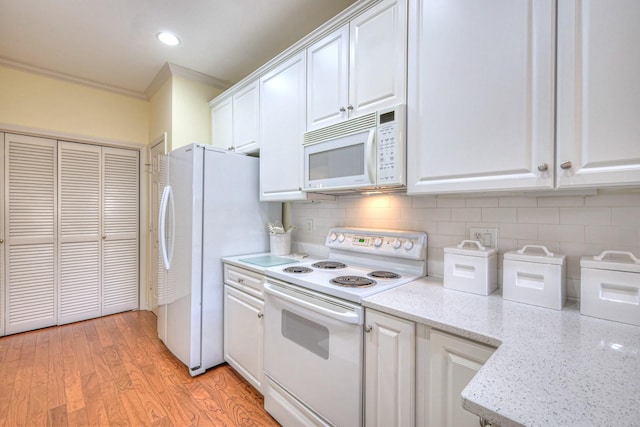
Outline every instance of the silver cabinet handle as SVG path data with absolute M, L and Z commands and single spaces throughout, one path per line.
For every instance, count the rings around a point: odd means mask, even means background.
M 364 330 L 366 333 L 370 333 L 373 328 L 372 325 L 368 324 L 364 326 Z
M 346 110 L 344 106 L 340 106 L 339 111 L 341 112 L 345 112 Z
M 572 162 L 570 161 L 565 161 L 560 164 L 561 169 L 562 169 L 566 170 L 572 168 Z
M 354 108 L 350 103 L 347 108 L 347 109 L 351 111 L 355 109 Z
M 239 278 L 237 279 L 238 283 L 243 284 L 244 284 L 244 280 L 243 278 Z
M 538 165 L 537 169 L 541 172 L 544 172 L 548 170 L 548 165 L 547 163 L 543 163 L 539 165 Z
M 264 315 L 263 313 L 258 313 L 257 316 L 258 318 L 262 319 Z
M 491 427 L 492 425 L 491 423 L 487 421 L 484 417 L 479 417 L 479 425 L 482 427 Z

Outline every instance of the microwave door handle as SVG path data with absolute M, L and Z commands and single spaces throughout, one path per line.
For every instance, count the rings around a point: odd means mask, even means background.
M 296 293 L 295 295 L 280 287 L 276 288 L 268 281 L 264 283 L 264 291 L 268 294 L 281 299 L 292 304 L 302 307 L 331 318 L 337 320 L 352 324 L 361 324 L 361 316 L 357 312 L 344 308 L 338 306 L 332 305 L 336 309 L 331 309 L 327 307 L 321 306 L 314 302 L 312 297 L 306 297 L 305 295 Z
M 377 139 L 377 130 L 372 128 L 369 132 L 368 138 L 366 146 L 369 151 L 366 157 L 368 173 L 369 180 L 373 185 L 377 185 L 377 171 L 379 158 Z

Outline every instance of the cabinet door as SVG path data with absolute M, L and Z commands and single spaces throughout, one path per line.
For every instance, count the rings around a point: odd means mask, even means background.
M 4 162 L 4 133 L 0 132 L 0 164 L 4 170 L 0 174 L 0 213 L 2 216 L 0 219 L 0 336 L 5 335 L 4 326 L 5 309 L 4 306 L 5 282 L 5 257 L 4 242 L 5 236 L 4 219 L 6 215 L 4 208 L 4 183 L 5 179 L 4 172 L 8 169 Z
M 260 392 L 262 392 L 263 374 L 263 322 L 264 302 L 226 285 L 224 289 L 224 357 L 226 361 Z
M 410 426 L 415 424 L 415 324 L 409 321 L 367 309 L 365 323 L 365 354 L 365 426 Z
M 556 174 L 558 187 L 585 187 L 640 184 L 640 33 L 640 2 L 633 0 L 608 1 L 604 0 L 564 0 L 558 2 L 558 88 L 557 159 Z
M 232 97 L 230 96 L 219 101 L 211 107 L 212 123 L 212 145 L 225 149 L 231 149 L 233 146 L 233 108 Z
M 356 17 L 350 22 L 349 89 L 349 100 L 354 109 L 353 113 L 358 116 L 372 112 L 382 108 L 406 103 L 407 26 L 407 0 L 385 0 L 362 14 Z
M 138 151 L 112 148 L 103 148 L 102 170 L 103 174 L 103 223 L 102 246 L 103 259 L 102 264 L 102 314 L 106 315 L 124 311 L 138 308 L 138 202 L 139 193 L 138 170 Z
M 260 79 L 260 139 L 261 143 L 260 158 L 260 200 L 268 201 L 306 200 L 306 193 L 301 191 L 303 179 L 302 145 L 305 128 L 306 82 L 305 52 L 301 52 L 275 68 Z
M 446 1 L 426 0 L 411 2 L 409 38 L 409 84 L 412 88 L 408 95 L 408 190 L 411 194 L 491 190 L 552 188 L 554 165 L 554 78 L 555 2 L 551 0 L 514 1 L 510 0 L 490 0 L 480 1 L 454 0 Z
M 257 80 L 242 89 L 237 93 L 233 95 L 233 143 L 235 151 L 244 153 L 255 152 L 259 149 L 258 134 L 259 136 L 259 83 Z
M 311 130 L 323 127 L 340 121 L 348 117 L 348 108 L 349 36 L 349 26 L 345 25 L 307 48 L 307 130 Z
M 488 346 L 432 329 L 430 336 L 430 369 L 429 376 L 430 380 L 429 393 L 429 420 L 428 425 L 434 427 L 478 427 L 478 417 L 462 408 L 461 393 L 471 379 L 493 353 L 494 349 Z
M 100 274 L 101 260 L 101 147 L 67 142 L 58 142 L 58 181 L 59 197 L 58 224 L 58 256 L 59 264 L 58 325 L 101 316 L 101 278 Z
M 5 159 L 6 199 L 7 203 L 5 216 L 6 278 L 6 314 L 5 333 L 10 334 L 55 325 L 57 296 L 56 215 L 57 198 L 56 183 L 56 158 L 57 154 L 56 141 L 48 139 L 5 134 Z

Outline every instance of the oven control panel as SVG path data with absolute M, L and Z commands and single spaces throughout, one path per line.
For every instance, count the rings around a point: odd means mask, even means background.
M 345 228 L 333 228 L 329 230 L 326 238 L 325 245 L 331 249 L 336 249 L 354 252 L 392 256 L 395 257 L 413 259 L 426 259 L 427 235 L 423 232 L 392 230 L 362 229 L 343 227 Z

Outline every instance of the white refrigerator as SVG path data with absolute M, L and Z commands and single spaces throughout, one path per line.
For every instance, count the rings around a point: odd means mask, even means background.
M 166 155 L 161 166 L 161 182 L 164 186 L 159 212 L 159 245 L 160 269 L 158 283 L 158 336 L 173 354 L 188 367 L 191 375 L 195 376 L 223 362 L 223 272 L 221 257 L 270 251 L 266 224 L 281 217 L 281 204 L 259 202 L 259 159 L 216 149 L 210 146 L 192 144 L 175 150 Z

